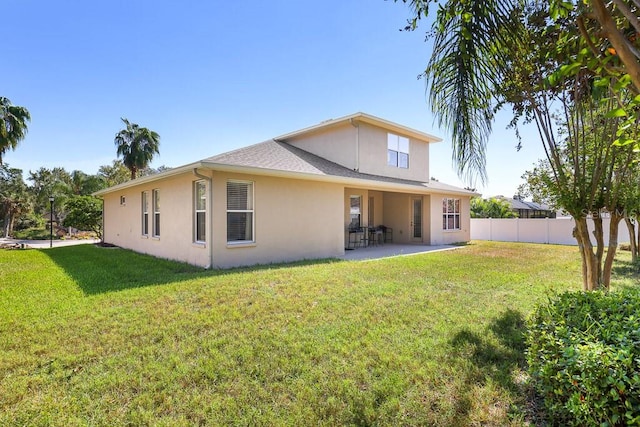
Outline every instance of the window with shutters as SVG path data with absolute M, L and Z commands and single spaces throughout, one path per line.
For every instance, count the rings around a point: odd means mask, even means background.
M 232 244 L 235 243 L 248 243 L 254 241 L 254 211 L 253 188 L 253 182 L 237 181 L 227 181 L 227 242 Z
M 206 242 L 206 206 L 207 202 L 206 189 L 206 184 L 204 180 L 194 182 L 194 241 L 198 243 L 202 243 Z
M 142 230 L 142 236 L 148 236 L 149 232 L 149 208 L 148 191 L 143 191 L 141 194 L 142 204 L 141 208 L 142 212 L 142 222 L 141 226 Z

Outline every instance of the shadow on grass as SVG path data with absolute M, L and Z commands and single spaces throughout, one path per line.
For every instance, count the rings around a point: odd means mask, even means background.
M 490 382 L 510 395 L 517 401 L 523 401 L 524 393 L 513 376 L 514 371 L 525 368 L 526 363 L 525 352 L 526 347 L 525 336 L 525 321 L 523 315 L 518 311 L 508 309 L 498 318 L 492 321 L 485 332 L 479 333 L 464 329 L 457 333 L 450 342 L 454 350 L 452 363 L 456 366 L 460 366 L 459 373 L 466 389 L 460 391 L 456 409 L 456 413 L 464 419 L 457 420 L 464 424 L 472 409 L 470 404 L 474 399 L 471 395 L 473 386 L 478 384 L 484 385 Z
M 120 248 L 106 248 L 93 245 L 78 245 L 42 250 L 46 255 L 75 281 L 86 295 L 90 295 L 149 286 L 163 285 L 195 279 L 264 270 L 272 270 L 307 265 L 339 262 L 339 260 L 332 259 L 305 261 L 283 264 L 272 264 L 221 270 L 217 269 L 208 270 L 184 263 L 162 259 Z
M 631 261 L 616 259 L 613 266 L 612 271 L 614 278 L 617 277 L 629 278 L 631 282 L 637 285 L 640 281 L 640 261 L 635 263 Z

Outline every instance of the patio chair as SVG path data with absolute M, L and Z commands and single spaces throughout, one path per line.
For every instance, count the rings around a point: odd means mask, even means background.
M 384 244 L 384 232 L 383 227 L 385 226 L 378 226 L 374 228 L 369 228 L 369 244 L 376 246 L 380 244 Z
M 352 249 L 360 247 L 366 247 L 368 243 L 368 231 L 367 227 L 355 226 L 349 226 L 347 230 L 348 236 L 347 248 Z

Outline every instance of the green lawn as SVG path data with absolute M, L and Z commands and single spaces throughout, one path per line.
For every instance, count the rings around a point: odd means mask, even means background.
M 45 250 L 0 250 L 0 425 L 50 426 L 109 425 L 521 425 L 526 422 L 526 395 L 523 385 L 523 321 L 534 305 L 557 291 L 581 288 L 579 256 L 576 247 L 478 242 L 452 251 L 365 262 L 317 262 L 226 271 L 203 271 L 187 265 L 164 261 L 123 250 L 86 245 Z M 624 259 L 617 269 L 619 275 L 638 274 Z M 632 283 L 632 279 L 616 279 L 618 285 Z

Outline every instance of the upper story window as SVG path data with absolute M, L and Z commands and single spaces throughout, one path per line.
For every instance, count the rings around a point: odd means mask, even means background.
M 409 140 L 408 138 L 389 133 L 388 136 L 388 159 L 387 164 L 390 166 L 407 169 L 409 166 Z

